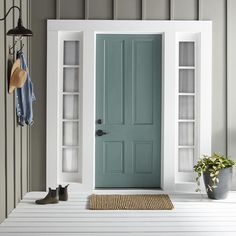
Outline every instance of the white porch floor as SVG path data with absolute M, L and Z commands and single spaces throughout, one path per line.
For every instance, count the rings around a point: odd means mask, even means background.
M 171 194 L 170 197 L 176 209 L 169 211 L 146 211 L 142 210 L 110 211 L 94 211 L 86 209 L 88 196 L 85 194 L 71 194 L 69 201 L 51 205 L 38 205 L 34 204 L 35 200 L 45 195 L 45 193 L 39 192 L 31 192 L 26 195 L 9 216 L 0 226 L 0 236 L 16 236 L 44 236 L 48 235 L 53 236 L 64 236 L 87 235 L 95 236 L 110 235 L 114 236 L 129 235 L 138 236 L 155 235 L 168 236 L 166 235 L 183 236 L 187 236 L 236 235 L 236 192 L 231 192 L 228 198 L 224 200 L 213 201 L 208 199 L 204 196 L 202 200 L 197 194 Z

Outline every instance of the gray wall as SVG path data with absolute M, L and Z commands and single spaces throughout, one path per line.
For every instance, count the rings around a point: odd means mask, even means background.
M 32 1 L 31 9 L 32 19 L 32 26 L 36 36 L 32 40 L 32 75 L 34 82 L 37 98 L 37 102 L 35 106 L 35 124 L 32 129 L 32 135 L 31 146 L 32 150 L 31 161 L 31 190 L 45 190 L 46 174 L 46 72 L 46 19 L 116 19 L 120 20 L 124 19 L 143 20 L 213 20 L 213 70 L 212 85 L 213 91 L 212 98 L 212 151 L 219 151 L 236 157 L 236 129 L 236 109 L 234 106 L 234 88 L 236 84 L 234 68 L 236 67 L 235 52 L 235 44 L 236 36 L 233 31 L 236 24 L 236 0 L 49 0 L 41 0 L 39 1 Z M 229 91 L 227 97 L 227 86 Z M 229 141 L 227 147 L 227 138 Z M 229 128 L 227 133 L 227 127 Z
M 9 36 L 6 36 L 6 32 L 16 24 L 18 17 L 18 10 L 10 12 L 5 22 L 0 20 L 0 70 L 1 74 L 0 79 L 0 105 L 1 109 L 0 116 L 0 222 L 10 213 L 22 197 L 28 190 L 28 181 L 29 141 L 29 127 L 20 127 L 16 125 L 15 106 L 15 98 L 13 94 L 9 95 L 7 92 L 7 69 L 8 45 L 13 45 L 13 37 Z M 0 17 L 1 19 L 12 5 L 16 5 L 22 8 L 23 23 L 26 27 L 29 23 L 28 10 L 29 9 L 28 0 L 0 0 Z M 29 58 L 28 51 L 28 40 L 24 38 L 24 52 L 26 57 Z

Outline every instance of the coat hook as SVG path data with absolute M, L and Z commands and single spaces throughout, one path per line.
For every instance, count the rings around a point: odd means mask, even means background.
M 23 40 L 23 38 L 24 37 L 20 36 L 19 37 L 18 36 L 12 46 L 9 46 L 9 54 L 12 55 L 15 53 L 15 50 L 14 50 L 17 43 L 18 42 Z M 24 46 L 24 44 L 22 45 L 20 50 L 22 50 L 22 49 Z
M 23 47 L 24 49 L 24 44 L 22 44 L 20 48 L 17 52 L 22 51 Z

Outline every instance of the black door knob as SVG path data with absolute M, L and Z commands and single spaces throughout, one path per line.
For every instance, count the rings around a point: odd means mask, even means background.
M 98 136 L 102 136 L 106 134 L 108 134 L 102 130 L 101 131 L 100 129 L 96 131 L 96 135 Z

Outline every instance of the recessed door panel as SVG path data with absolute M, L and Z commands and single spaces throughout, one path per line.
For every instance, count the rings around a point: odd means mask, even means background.
M 124 86 L 123 82 L 124 78 L 124 40 L 115 40 L 113 41 L 105 41 L 104 49 L 105 51 L 105 74 L 104 73 L 105 79 L 104 84 L 105 88 L 104 91 L 105 105 L 104 103 L 105 113 L 105 120 L 107 124 L 122 124 L 124 116 Z
M 123 141 L 105 141 L 103 146 L 104 160 L 103 159 L 104 167 L 104 171 L 103 169 L 104 174 L 111 173 L 124 173 L 124 148 Z
M 153 42 L 153 40 L 146 40 L 133 40 L 132 45 L 132 54 L 133 68 L 132 87 L 133 101 L 132 99 L 133 105 L 132 103 L 133 111 L 133 118 L 134 124 L 153 124 L 153 78 L 154 80 L 153 71 L 153 50 L 155 53 Z
M 143 141 L 139 142 L 135 141 L 133 144 L 133 159 L 134 173 L 137 174 L 151 174 L 153 171 L 153 142 L 151 141 Z

